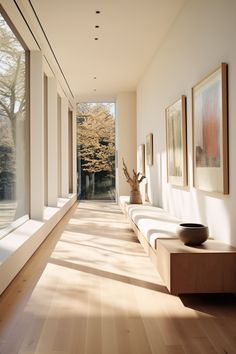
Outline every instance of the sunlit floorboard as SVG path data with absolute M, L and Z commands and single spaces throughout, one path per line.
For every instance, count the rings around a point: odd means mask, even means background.
M 176 297 L 169 294 L 156 271 L 138 241 L 118 206 L 110 202 L 83 202 L 72 209 L 54 230 L 0 298 L 0 354 L 101 354 L 144 354 L 155 353 L 159 354 L 200 353 L 236 353 L 236 302 L 234 296 L 205 295 Z

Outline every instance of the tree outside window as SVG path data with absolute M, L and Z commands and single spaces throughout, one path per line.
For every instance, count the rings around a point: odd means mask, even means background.
M 78 193 L 80 199 L 115 199 L 115 129 L 114 108 L 114 104 L 110 103 L 79 103 L 77 111 L 77 139 L 78 143 L 77 147 L 78 167 L 79 188 Z
M 26 171 L 26 122 L 25 107 L 26 103 L 25 96 L 26 57 L 25 50 L 4 17 L 0 13 L 0 229 L 3 229 L 10 225 L 13 221 L 27 214 L 27 194 L 25 189 Z M 2 232 L 0 233 L 1 238 Z

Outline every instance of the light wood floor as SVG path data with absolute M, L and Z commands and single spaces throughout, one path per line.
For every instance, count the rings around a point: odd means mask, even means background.
M 72 354 L 163 354 L 236 353 L 236 305 L 235 296 L 189 296 L 177 297 L 169 294 L 151 263 L 116 204 L 102 202 L 84 202 L 73 208 L 53 231 L 47 239 L 0 298 L 0 354 Z

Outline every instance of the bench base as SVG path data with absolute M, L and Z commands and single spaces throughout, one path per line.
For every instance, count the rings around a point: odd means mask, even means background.
M 236 293 L 236 284 L 235 280 L 236 268 L 236 249 L 219 241 L 213 240 L 209 240 L 200 246 L 186 246 L 179 240 L 163 240 L 157 240 L 157 249 L 156 266 L 164 282 L 171 294 L 198 293 Z

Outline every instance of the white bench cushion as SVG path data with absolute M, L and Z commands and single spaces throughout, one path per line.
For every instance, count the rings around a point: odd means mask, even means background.
M 177 239 L 176 230 L 178 226 L 181 221 L 178 219 L 169 215 L 166 211 L 160 208 L 148 205 L 126 204 L 126 211 L 128 215 L 131 219 L 136 225 L 140 231 L 154 249 L 156 248 L 156 240 L 162 238 L 170 238 Z

